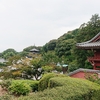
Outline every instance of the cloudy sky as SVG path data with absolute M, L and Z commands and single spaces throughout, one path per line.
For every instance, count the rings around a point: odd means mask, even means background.
M 33 46 L 35 43 L 35 46 L 42 46 L 46 44 L 48 42 L 53 39 L 57 39 L 58 38 L 68 31 L 73 30 L 77 28 L 79 28 L 79 26 L 85 22 L 89 21 L 93 14 L 99 14 L 100 16 L 100 0 L 0 0 L 0 52 L 1 52 L 9 48 L 12 48 L 16 50 L 17 51 L 21 51 L 25 48 L 29 46 Z

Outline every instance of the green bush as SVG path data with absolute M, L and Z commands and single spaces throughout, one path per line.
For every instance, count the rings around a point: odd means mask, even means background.
M 19 82 L 24 83 L 25 83 L 31 87 L 31 89 L 33 92 L 38 91 L 38 85 L 39 81 L 27 80 L 13 80 L 12 83 L 15 82 L 16 83 L 17 82 L 21 83 Z
M 31 88 L 33 92 L 38 91 L 38 85 L 39 81 L 27 80 L 13 80 L 16 81 L 22 82 L 28 84 Z
M 67 77 L 54 77 L 49 80 L 50 88 L 46 89 L 45 90 L 29 96 L 23 97 L 21 97 L 17 100 L 99 100 L 100 98 L 100 85 L 86 80 L 79 79 Z
M 28 95 L 30 93 L 31 89 L 31 87 L 26 83 L 22 81 L 13 81 L 9 87 L 9 89 L 10 93 L 16 95 L 17 96 L 24 95 Z
M 61 74 L 51 73 L 47 73 L 49 74 L 45 74 L 42 78 L 43 79 L 40 79 L 38 87 L 39 92 L 40 91 L 44 91 L 42 90 L 47 89 L 49 84 L 47 83 L 49 83 L 49 79 L 53 77 L 61 77 L 59 76 L 63 77 L 61 76 L 65 77 L 65 75 Z
M 29 83 L 31 88 L 32 88 L 32 90 L 33 92 L 38 91 L 38 83 L 40 82 L 36 81 L 31 82 Z
M 78 79 L 67 77 L 69 78 L 57 78 L 53 77 L 55 78 L 51 78 L 49 81 L 50 86 L 48 87 L 53 88 L 55 87 L 58 91 L 56 92 L 60 92 L 59 96 L 62 96 L 63 100 L 67 100 L 65 99 L 66 97 L 67 99 L 68 100 L 99 100 L 100 96 L 100 87 L 99 85 L 89 81 L 85 80 Z
M 46 72 L 51 72 L 54 68 L 51 66 L 43 66 L 42 69 Z
M 41 78 L 43 79 L 40 79 L 38 87 L 38 90 L 41 91 L 47 88 L 48 86 L 48 82 L 51 77 L 54 77 L 54 74 L 50 73 L 51 74 L 46 74 Z

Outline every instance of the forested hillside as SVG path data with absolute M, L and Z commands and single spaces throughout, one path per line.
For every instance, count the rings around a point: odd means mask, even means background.
M 100 18 L 98 14 L 94 14 L 96 15 L 92 15 L 91 19 L 86 23 L 84 23 L 77 29 L 70 31 L 66 33 L 62 36 L 60 37 L 56 40 L 52 40 L 44 45 L 43 48 L 44 53 L 49 56 L 51 57 L 52 56 L 53 60 L 55 57 L 55 59 L 54 63 L 55 62 L 59 61 L 61 63 L 65 63 L 69 65 L 69 71 L 73 71 L 72 70 L 82 67 L 80 68 L 92 68 L 92 67 L 88 61 L 87 62 L 87 57 L 93 55 L 92 51 L 81 50 L 80 48 L 80 50 L 76 48 L 76 43 L 84 42 L 85 41 L 89 40 L 95 36 L 99 31 L 100 33 Z
M 76 48 L 76 43 L 84 42 L 85 41 L 89 40 L 95 36 L 99 31 L 100 33 L 100 18 L 98 14 L 94 14 L 88 22 L 84 23 L 78 28 L 74 30 L 70 31 L 67 32 L 57 39 L 51 40 L 42 47 L 31 46 L 24 48 L 22 52 L 17 52 L 13 49 L 9 49 L 4 51 L 0 56 L 6 59 L 7 59 L 11 60 L 9 61 L 10 63 L 12 58 L 13 60 L 21 58 L 21 57 L 30 56 L 29 53 L 29 52 L 32 48 L 36 48 L 40 51 L 40 55 L 38 56 L 41 56 L 42 64 L 43 65 L 53 66 L 57 65 L 58 61 L 61 65 L 64 64 L 68 64 L 68 67 L 69 71 L 72 71 L 78 68 L 92 68 L 92 67 L 88 61 L 87 62 L 87 57 L 93 55 L 92 51 L 88 51 L 79 49 Z

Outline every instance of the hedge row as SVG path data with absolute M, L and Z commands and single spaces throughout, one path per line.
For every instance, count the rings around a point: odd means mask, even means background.
M 28 80 L 12 80 L 8 79 L 10 80 L 5 80 L 2 82 L 0 84 L 1 85 L 3 89 L 7 90 L 10 94 L 13 94 L 18 96 L 23 95 L 27 95 L 31 92 L 39 91 L 38 90 L 38 84 L 39 82 L 38 81 Z
M 54 77 L 66 77 L 66 75 L 62 74 L 49 73 L 47 74 L 45 74 L 39 82 L 38 89 L 40 91 L 44 91 L 42 90 L 47 89 L 49 84 L 48 84 L 50 79 Z
M 46 89 L 43 90 L 45 91 L 38 92 L 35 94 L 29 96 L 23 97 L 21 97 L 17 100 L 99 100 L 100 98 L 100 85 L 89 81 L 88 80 L 84 80 L 78 79 L 67 77 L 60 77 L 62 76 L 58 77 L 59 76 L 55 77 L 57 76 L 50 78 L 49 79 L 48 84 L 48 88 Z M 46 76 L 45 77 L 46 79 Z

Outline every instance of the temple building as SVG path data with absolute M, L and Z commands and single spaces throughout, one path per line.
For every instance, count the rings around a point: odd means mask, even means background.
M 94 70 L 100 70 L 100 31 L 97 35 L 90 40 L 85 42 L 79 43 L 76 44 L 77 48 L 82 49 L 88 50 L 92 50 L 94 52 L 94 56 L 92 57 L 88 57 L 88 61 L 90 62 L 93 67 Z
M 35 53 L 39 53 L 39 50 L 35 48 L 34 48 L 30 50 L 30 52 Z

